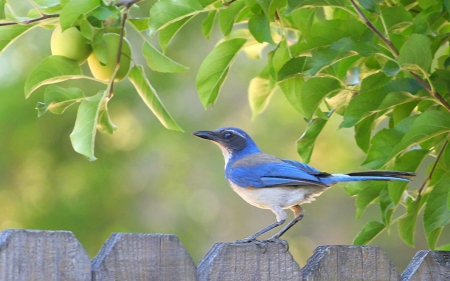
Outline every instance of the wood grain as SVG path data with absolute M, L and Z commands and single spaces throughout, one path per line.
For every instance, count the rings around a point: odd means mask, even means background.
M 41 281 L 62 280 L 67 281 L 76 280 L 78 281 L 91 280 L 91 262 L 89 257 L 82 246 L 71 232 L 67 231 L 47 231 L 21 230 L 5 230 L 0 235 L 0 280 L 17 281 Z
M 377 281 L 400 280 L 399 274 L 392 263 L 389 259 L 386 254 L 380 247 L 368 246 L 320 246 L 315 251 L 302 270 L 303 280 L 311 281 L 338 280 L 346 281 L 351 280 Z
M 450 251 L 441 251 L 443 252 L 423 250 L 418 252 L 414 257 L 411 262 L 402 274 L 401 277 L 403 281 L 446 281 L 450 280 Z
M 247 244 L 217 243 L 213 247 L 199 264 L 198 269 L 198 277 L 200 281 L 208 280 L 227 281 L 264 280 L 284 281 L 293 280 L 301 280 L 300 268 L 284 245 L 277 243 L 268 243 L 266 251 L 260 246 L 252 243 Z
M 173 235 L 153 234 L 114 233 L 106 242 L 98 254 L 92 262 L 93 280 L 100 281 L 118 280 L 122 281 L 157 280 L 165 281 L 182 280 L 193 281 L 197 280 L 196 268 L 194 262 L 177 237 Z

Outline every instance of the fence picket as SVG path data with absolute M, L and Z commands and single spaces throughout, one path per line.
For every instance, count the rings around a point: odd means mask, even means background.
M 443 252 L 423 250 L 416 253 L 412 260 L 401 276 L 402 281 L 446 281 L 450 280 L 450 251 L 441 251 Z
M 217 243 L 213 247 L 198 265 L 198 277 L 200 281 L 213 280 L 217 281 L 238 280 L 282 280 L 286 281 L 293 280 L 301 280 L 300 268 L 284 245 L 277 243 L 268 243 L 265 252 L 261 246 L 254 244 Z
M 78 281 L 91 281 L 91 262 L 89 257 L 83 247 L 71 232 L 65 231 L 49 231 L 27 230 L 15 229 L 17 230 L 6 230 L 0 233 L 0 280 L 15 281 L 47 281 L 51 280 Z
M 164 281 L 183 280 L 196 280 L 196 268 L 192 259 L 185 249 L 183 245 L 175 235 L 151 234 L 121 233 L 114 233 L 106 242 L 98 254 L 92 262 L 93 281 L 126 280 L 134 281 L 143 280 L 160 280 Z
M 334 280 L 338 281 L 351 280 L 377 281 L 400 280 L 400 276 L 398 272 L 383 250 L 379 247 L 373 246 L 319 246 L 315 251 L 302 270 L 303 280 L 308 281 L 313 281 Z

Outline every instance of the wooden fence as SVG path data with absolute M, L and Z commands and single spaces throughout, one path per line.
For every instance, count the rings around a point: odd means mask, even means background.
M 319 246 L 302 270 L 282 244 L 269 243 L 265 252 L 259 246 L 252 244 L 219 243 L 214 245 L 197 267 L 178 238 L 174 235 L 152 234 L 117 233 L 111 235 L 95 258 L 91 261 L 83 247 L 71 232 L 64 231 L 6 230 L 0 233 L 0 281 L 60 280 L 64 281 L 79 280 L 118 280 L 122 281 L 159 280 L 173 281 L 180 280 L 215 280 L 219 281 L 262 280 L 286 281 L 291 280 L 316 280 L 320 281 L 335 280 L 391 280 L 450 281 L 450 252 L 426 251 L 419 251 L 415 256 L 403 274 L 399 274 L 381 247 L 367 246 Z

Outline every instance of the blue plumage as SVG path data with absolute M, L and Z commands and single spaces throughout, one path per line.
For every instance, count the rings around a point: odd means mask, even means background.
M 344 174 L 331 174 L 319 171 L 315 168 L 303 163 L 291 160 L 283 159 L 261 152 L 250 136 L 241 129 L 231 127 L 227 127 L 212 131 L 199 131 L 194 133 L 196 136 L 213 141 L 221 148 L 225 159 L 225 176 L 233 190 L 249 203 L 257 207 L 271 210 L 277 216 L 277 221 L 243 240 L 236 241 L 244 243 L 255 241 L 258 236 L 284 223 L 286 219 L 286 214 L 283 209 L 291 209 L 296 217 L 279 232 L 266 241 L 275 241 L 291 227 L 303 217 L 303 211 L 299 204 L 311 202 L 317 196 L 336 183 L 341 182 L 382 180 L 383 181 L 409 181 L 414 174 L 409 172 L 385 171 L 367 171 Z

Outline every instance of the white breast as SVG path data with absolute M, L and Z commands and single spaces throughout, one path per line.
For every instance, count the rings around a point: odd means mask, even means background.
M 293 187 L 277 187 L 255 188 L 248 187 L 246 188 L 242 188 L 229 181 L 230 185 L 235 192 L 242 197 L 245 201 L 254 206 L 265 209 L 271 209 L 270 206 L 278 206 L 284 209 L 297 205 L 310 202 L 316 200 L 313 198 L 324 192 L 328 187 L 315 186 Z

